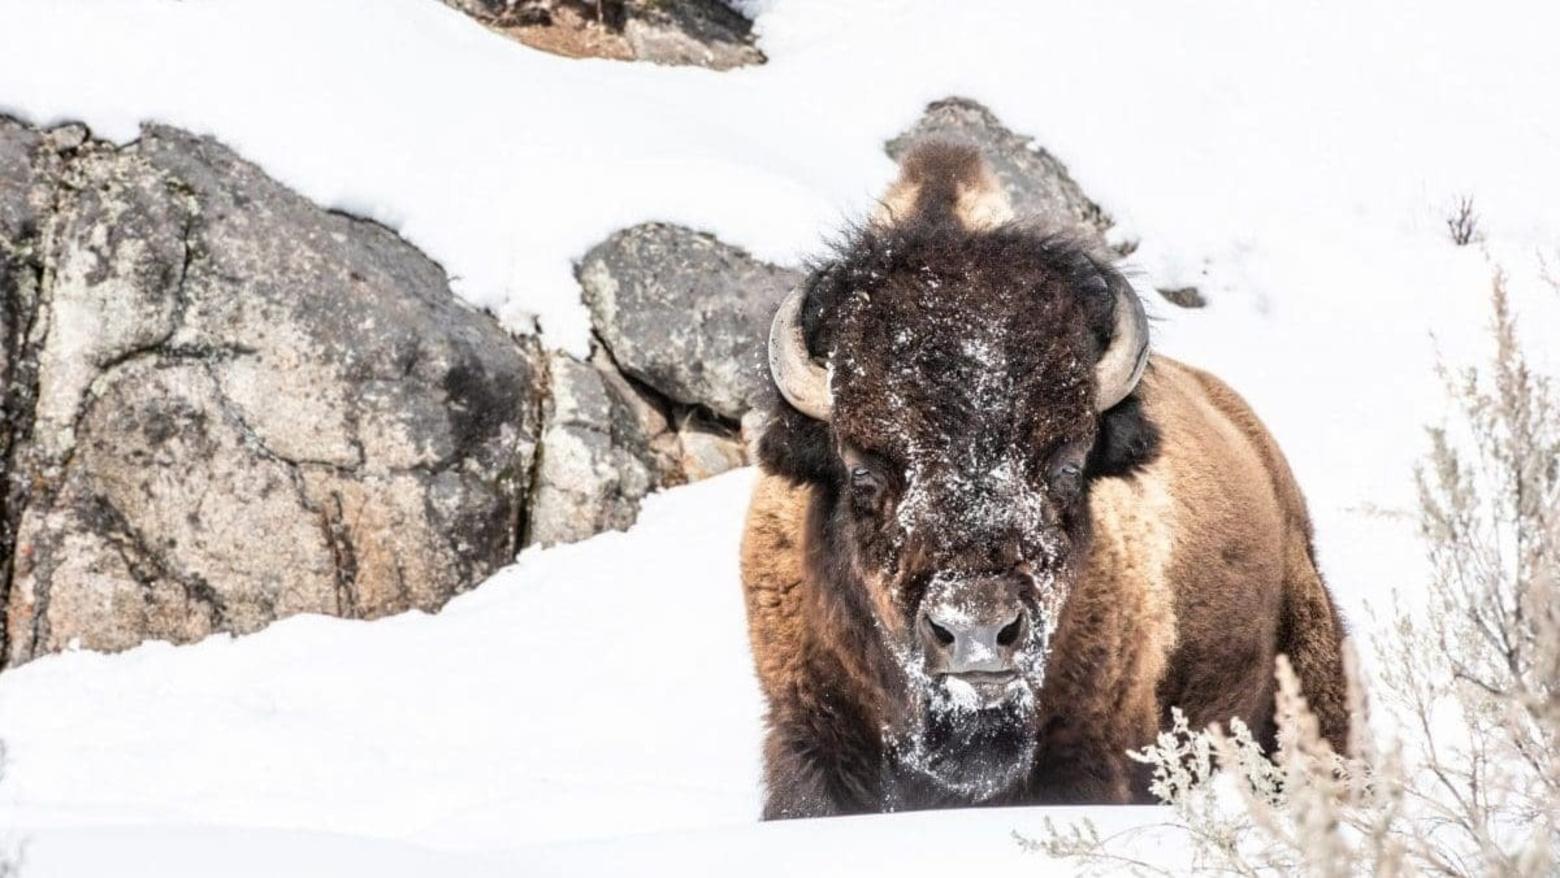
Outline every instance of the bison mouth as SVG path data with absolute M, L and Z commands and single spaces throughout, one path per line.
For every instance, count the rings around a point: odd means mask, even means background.
M 989 801 L 1021 785 L 1030 771 L 1037 739 L 1035 699 L 1028 680 L 1014 672 L 969 672 L 942 675 L 930 681 L 932 688 L 906 741 L 896 748 L 901 761 L 941 789 L 969 802 Z
M 975 710 L 1001 707 L 1005 702 L 1024 698 L 1029 692 L 1025 682 L 1016 671 L 974 671 L 970 672 L 941 674 L 939 681 L 948 698 L 956 707 Z

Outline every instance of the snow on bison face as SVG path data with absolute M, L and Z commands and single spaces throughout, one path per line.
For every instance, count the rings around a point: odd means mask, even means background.
M 858 241 L 851 262 L 826 268 L 783 306 L 775 321 L 770 353 L 777 384 L 793 406 L 829 426 L 833 497 L 823 529 L 831 563 L 863 597 L 898 669 L 897 717 L 886 733 L 896 757 L 959 794 L 982 800 L 1010 787 L 1028 772 L 1052 635 L 1084 554 L 1088 535 L 1086 476 L 1102 410 L 1122 400 L 1141 372 L 1146 343 L 1141 307 L 1120 275 L 1069 247 L 1035 253 L 1034 238 L 996 232 L 949 242 L 933 234 Z

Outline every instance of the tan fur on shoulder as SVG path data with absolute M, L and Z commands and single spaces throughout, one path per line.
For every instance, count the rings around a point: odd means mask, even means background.
M 741 567 L 748 618 L 751 648 L 760 681 L 770 698 L 794 676 L 800 655 L 803 620 L 801 587 L 804 579 L 805 517 L 812 490 L 765 473 L 760 478 L 750 502 L 741 548 Z

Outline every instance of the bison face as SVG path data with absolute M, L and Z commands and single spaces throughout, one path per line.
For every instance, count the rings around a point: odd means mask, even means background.
M 1048 249 L 1033 236 L 995 232 L 961 239 L 898 237 L 882 243 L 869 234 L 850 251 L 859 263 L 830 266 L 814 275 L 811 288 L 792 295 L 775 319 L 769 350 L 777 385 L 790 404 L 766 441 L 766 462 L 784 461 L 777 444 L 788 440 L 793 464 L 809 453 L 812 480 L 825 484 L 826 514 L 816 518 L 828 563 L 870 616 L 894 680 L 888 744 L 900 759 L 954 792 L 976 799 L 989 799 L 1026 777 L 1032 757 L 1052 638 L 1088 542 L 1087 479 L 1104 409 L 1121 402 L 1142 371 L 1147 346 L 1141 307 L 1121 277 L 1075 248 Z
M 848 557 L 907 686 L 898 744 L 904 754 L 938 780 L 969 794 L 1004 789 L 1027 769 L 1052 636 L 1086 539 L 1084 466 L 1097 429 L 1092 368 L 1096 355 L 1085 327 L 1064 309 L 1037 308 L 1033 298 L 1004 286 L 987 287 L 927 270 L 875 294 L 852 298 L 837 314 L 832 381 L 833 431 L 843 483 L 832 526 L 837 550 Z

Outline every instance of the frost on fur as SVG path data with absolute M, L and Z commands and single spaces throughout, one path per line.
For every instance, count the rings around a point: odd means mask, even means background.
M 1399 734 L 1399 743 L 1377 750 L 1371 737 L 1357 666 L 1349 656 L 1353 734 L 1347 754 L 1335 754 L 1322 738 L 1285 658 L 1277 663 L 1277 750 L 1265 755 L 1244 725 L 1193 731 L 1178 711 L 1170 730 L 1133 758 L 1153 767 L 1152 792 L 1171 809 L 1168 823 L 1103 837 L 1091 821 L 1061 828 L 1048 820 L 1039 839 L 1019 837 L 1020 844 L 1098 872 L 1125 869 L 1137 874 L 1213 873 L 1243 875 L 1552 875 L 1560 865 L 1560 403 L 1551 379 L 1534 373 L 1521 352 L 1503 273 L 1492 282 L 1494 359 L 1483 369 L 1445 375 L 1459 421 L 1431 432 L 1431 454 L 1418 473 L 1420 530 L 1433 571 L 1424 607 L 1398 601 L 1392 618 L 1372 640 L 1380 671 L 1372 689 L 1373 705 Z M 1168 828 L 1190 840 L 1189 863 L 1170 868 L 1142 857 L 1144 834 Z

